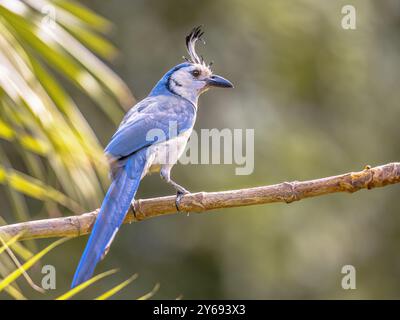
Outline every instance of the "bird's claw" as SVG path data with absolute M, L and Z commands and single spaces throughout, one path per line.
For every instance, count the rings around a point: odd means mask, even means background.
M 190 192 L 186 190 L 182 191 L 178 190 L 180 191 L 177 191 L 177 195 L 175 201 L 175 205 L 178 212 L 181 212 L 180 205 L 180 201 L 181 203 L 182 198 L 184 195 L 189 193 Z
M 133 202 L 131 202 L 130 207 L 135 219 L 136 221 L 137 219 L 136 210 Z

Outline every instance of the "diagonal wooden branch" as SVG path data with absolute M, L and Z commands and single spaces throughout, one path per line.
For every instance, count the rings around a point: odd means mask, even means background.
M 362 171 L 347 173 L 341 175 L 306 181 L 285 182 L 278 184 L 245 189 L 215 192 L 202 192 L 184 195 L 181 202 L 181 209 L 185 212 L 200 212 L 217 209 L 280 202 L 290 203 L 302 199 L 340 192 L 355 192 L 361 189 L 370 189 L 400 182 L 400 161 L 372 168 L 368 166 Z M 80 215 L 61 218 L 38 220 L 4 226 L 0 227 L 0 234 L 15 235 L 23 232 L 20 240 L 28 239 L 73 236 L 78 236 L 90 233 L 93 224 L 98 212 L 98 210 Z M 134 204 L 135 214 L 130 210 L 127 214 L 124 223 L 129 223 L 163 215 L 177 213 L 175 205 L 175 196 L 168 196 L 149 199 L 136 200 Z

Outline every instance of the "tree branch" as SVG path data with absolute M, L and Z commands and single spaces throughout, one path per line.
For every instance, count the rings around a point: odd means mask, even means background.
M 280 202 L 290 203 L 302 199 L 340 192 L 355 192 L 361 189 L 370 189 L 400 182 L 400 163 L 396 162 L 372 168 L 368 166 L 362 171 L 347 173 L 341 175 L 306 181 L 285 182 L 278 184 L 245 189 L 215 192 L 202 192 L 184 195 L 181 202 L 181 209 L 186 212 L 200 212 L 217 209 Z M 21 240 L 28 239 L 73 236 L 78 236 L 90 233 L 99 209 L 80 215 L 61 218 L 48 219 L 24 222 L 0 227 L 0 234 L 6 234 L 12 236 L 22 233 Z M 124 223 L 129 223 L 163 215 L 177 213 L 175 206 L 175 195 L 134 201 L 135 214 L 130 210 L 127 214 Z

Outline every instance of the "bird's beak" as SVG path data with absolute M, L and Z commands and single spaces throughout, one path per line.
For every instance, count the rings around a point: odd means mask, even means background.
M 229 88 L 233 88 L 233 84 L 231 82 L 224 78 L 220 76 L 216 75 L 213 75 L 207 79 L 206 80 L 208 86 L 218 87 Z

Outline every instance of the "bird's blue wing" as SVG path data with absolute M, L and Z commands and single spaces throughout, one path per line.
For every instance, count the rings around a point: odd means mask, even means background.
M 178 134 L 192 127 L 194 123 L 196 114 L 194 106 L 187 100 L 161 96 L 158 96 L 145 99 L 131 109 L 127 114 L 105 150 L 109 154 L 117 159 L 126 157 L 135 152 L 145 147 L 157 142 L 161 142 L 170 138 L 171 134 Z M 177 133 L 172 129 L 176 125 Z M 162 130 L 162 135 L 158 134 L 157 132 L 161 133 Z

